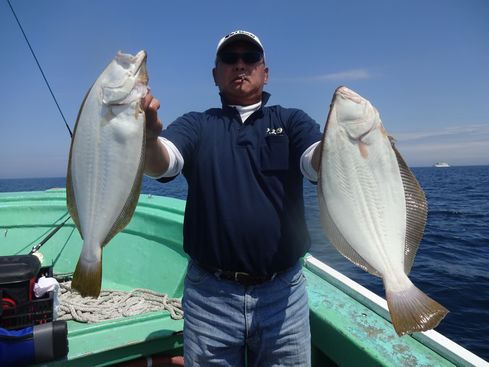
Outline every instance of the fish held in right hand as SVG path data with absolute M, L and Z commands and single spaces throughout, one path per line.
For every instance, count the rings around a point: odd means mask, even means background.
M 148 78 L 146 67 L 146 53 L 141 51 L 135 55 L 119 53 L 98 77 L 82 102 L 71 144 L 67 174 L 67 206 L 83 240 L 83 247 L 73 277 L 72 286 L 83 296 L 97 297 L 100 293 L 102 280 L 102 248 L 129 223 L 136 207 L 141 187 L 145 156 L 145 114 L 141 105 L 142 98 L 146 95 Z

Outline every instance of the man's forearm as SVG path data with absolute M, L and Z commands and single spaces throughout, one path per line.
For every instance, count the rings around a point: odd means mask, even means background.
M 145 154 L 145 168 L 144 173 L 149 176 L 155 177 L 159 177 L 168 170 L 170 159 L 169 154 L 166 148 L 159 138 L 146 141 Z

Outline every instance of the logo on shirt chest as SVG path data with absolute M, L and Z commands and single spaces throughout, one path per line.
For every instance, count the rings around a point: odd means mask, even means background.
M 267 128 L 266 133 L 266 135 L 279 135 L 283 133 L 283 128 L 279 127 L 280 128 Z

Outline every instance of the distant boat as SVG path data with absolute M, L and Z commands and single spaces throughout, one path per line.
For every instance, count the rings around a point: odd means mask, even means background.
M 448 163 L 444 162 L 436 162 L 433 166 L 433 167 L 442 168 L 450 167 L 450 165 Z

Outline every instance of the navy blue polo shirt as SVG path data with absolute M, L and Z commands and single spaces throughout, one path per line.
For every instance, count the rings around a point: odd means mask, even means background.
M 184 223 L 184 249 L 193 260 L 205 265 L 225 270 L 247 272 L 255 275 L 268 274 L 284 270 L 293 265 L 311 247 L 304 216 L 303 178 L 300 168 L 300 157 L 309 146 L 321 139 L 320 126 L 301 110 L 276 106 L 264 107 L 270 95 L 264 92 L 262 107 L 256 111 L 243 123 L 237 110 L 225 105 L 202 112 L 192 112 L 182 116 L 172 123 L 161 134 L 178 148 L 184 159 L 183 173 L 188 183 L 188 193 Z

